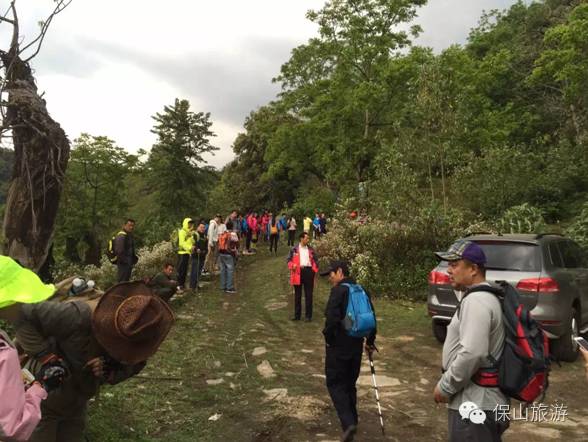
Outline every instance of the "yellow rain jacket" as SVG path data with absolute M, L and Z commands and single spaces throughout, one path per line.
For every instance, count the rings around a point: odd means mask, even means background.
M 185 218 L 182 224 L 182 228 L 178 232 L 178 255 L 187 254 L 191 254 L 193 248 L 195 244 L 194 237 L 193 232 L 194 234 L 193 226 L 191 229 L 188 224 L 193 219 L 189 218 Z

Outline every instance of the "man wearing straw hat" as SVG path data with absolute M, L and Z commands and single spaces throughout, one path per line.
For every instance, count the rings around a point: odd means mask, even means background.
M 138 373 L 145 365 L 145 361 L 153 355 L 167 335 L 174 321 L 174 316 L 167 304 L 154 294 L 142 281 L 123 283 L 113 286 L 100 299 L 84 301 L 50 302 L 21 306 L 20 316 L 15 325 L 18 342 L 31 358 L 29 365 L 32 372 L 42 366 L 53 364 L 66 366 L 70 374 L 59 388 L 50 394 L 42 406 L 42 420 L 30 440 L 34 442 L 78 442 L 82 440 L 85 427 L 87 403 L 103 383 L 116 384 Z

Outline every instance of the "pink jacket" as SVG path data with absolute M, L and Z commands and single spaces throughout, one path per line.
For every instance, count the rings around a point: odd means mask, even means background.
M 41 413 L 40 409 L 41 401 L 47 397 L 46 391 L 36 383 L 25 391 L 17 351 L 0 335 L 0 440 L 7 441 L 27 441 L 41 419 Z

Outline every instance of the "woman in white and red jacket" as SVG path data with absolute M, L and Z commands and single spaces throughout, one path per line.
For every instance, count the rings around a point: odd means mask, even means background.
M 304 286 L 305 300 L 305 320 L 308 322 L 312 320 L 313 304 L 313 291 L 315 283 L 315 278 L 318 271 L 317 257 L 313 249 L 308 245 L 310 238 L 308 233 L 304 232 L 299 236 L 300 240 L 299 245 L 294 247 L 290 252 L 287 260 L 290 271 L 290 284 L 294 287 L 295 297 L 295 310 L 293 320 L 297 321 L 301 319 L 301 305 L 302 289 Z

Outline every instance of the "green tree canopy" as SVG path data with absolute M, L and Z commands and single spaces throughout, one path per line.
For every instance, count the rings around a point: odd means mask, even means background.
M 157 141 L 150 151 L 146 166 L 146 178 L 148 189 L 156 194 L 155 202 L 163 219 L 177 221 L 185 216 L 199 212 L 205 205 L 206 191 L 210 186 L 212 168 L 206 166 L 204 154 L 213 152 L 219 149 L 212 145 L 210 139 L 216 135 L 211 130 L 212 123 L 209 113 L 191 111 L 189 101 L 176 99 L 172 106 L 165 106 L 163 111 L 152 117 L 155 122 L 152 132 L 157 135 Z

